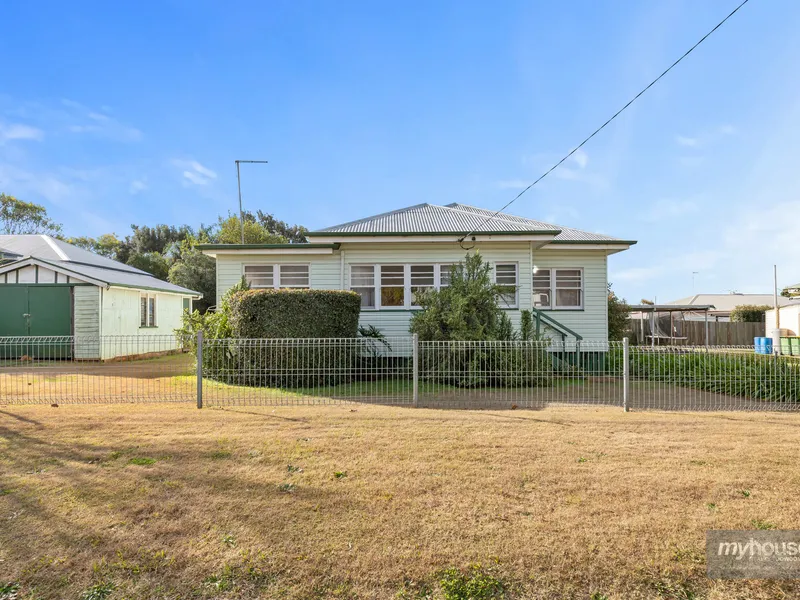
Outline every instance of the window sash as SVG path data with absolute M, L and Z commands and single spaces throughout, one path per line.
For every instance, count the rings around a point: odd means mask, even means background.
M 576 310 L 584 308 L 584 281 L 582 268 L 568 268 L 556 269 L 549 268 L 545 269 L 536 269 L 533 278 L 533 283 L 534 307 L 545 309 Z M 537 294 L 546 294 L 546 301 L 539 305 L 535 304 Z
M 502 308 L 517 308 L 518 304 L 517 296 L 518 286 L 518 267 L 517 263 L 495 263 L 495 281 L 496 285 L 501 286 L 502 290 L 498 298 Z
M 401 308 L 405 306 L 406 292 L 405 280 L 405 265 L 380 265 L 380 303 L 381 307 Z
M 456 264 L 449 263 L 444 264 L 439 264 L 439 286 L 440 288 L 449 286 L 451 282 L 452 278 L 452 271 Z
M 155 295 L 141 294 L 140 297 L 140 328 L 157 327 L 157 300 Z
M 250 287 L 255 289 L 270 288 L 274 287 L 274 265 L 244 265 L 244 277 Z
M 306 289 L 310 288 L 310 268 L 308 264 L 251 264 L 243 266 L 243 275 L 249 286 L 254 289 L 276 289 L 285 288 Z
M 350 273 L 350 289 L 361 295 L 361 309 L 372 309 L 376 308 L 375 279 L 375 265 L 352 265 Z
M 279 266 L 279 280 L 278 287 L 283 288 L 298 288 L 307 289 L 309 286 L 309 265 L 289 265 L 283 264 Z
M 147 296 L 140 296 L 140 327 L 147 327 L 147 321 L 148 305 Z
M 410 299 L 412 308 L 420 305 L 417 299 L 417 293 L 430 289 L 435 289 L 435 265 L 430 265 L 410 265 Z

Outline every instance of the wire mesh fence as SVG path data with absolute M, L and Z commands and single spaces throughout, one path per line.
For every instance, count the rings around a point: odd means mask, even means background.
M 0 404 L 118 402 L 197 402 L 205 406 L 321 404 L 351 402 L 442 408 L 539 408 L 554 404 L 608 405 L 633 410 L 800 410 L 800 357 L 757 354 L 752 346 L 677 347 L 629 347 L 621 342 L 501 341 L 420 341 L 412 337 L 324 339 L 190 339 L 171 336 L 113 336 L 101 337 L 0 338 Z
M 93 337 L 68 336 L 50 337 L 0 337 L 0 404 L 47 404 L 137 402 L 191 402 L 195 400 L 194 358 L 173 335 L 151 335 L 146 336 L 115 336 Z

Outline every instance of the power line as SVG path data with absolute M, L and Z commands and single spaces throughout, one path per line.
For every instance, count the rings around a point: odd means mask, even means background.
M 523 190 L 519 194 L 489 217 L 485 219 L 474 229 L 459 239 L 459 243 L 464 250 L 464 240 L 486 224 L 494 219 L 524 194 L 573 155 L 615 119 L 676 66 L 735 14 L 750 0 L 744 0 L 712 29 L 667 68 L 599 127 L 595 130 L 577 146 L 546 171 Z

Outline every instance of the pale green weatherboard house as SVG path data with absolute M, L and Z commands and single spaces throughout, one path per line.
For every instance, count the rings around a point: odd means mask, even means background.
M 359 293 L 362 299 L 361 325 L 373 325 L 387 336 L 406 336 L 415 305 L 414 290 L 447 285 L 451 265 L 463 259 L 466 253 L 458 241 L 465 234 L 470 233 L 462 246 L 476 250 L 491 264 L 496 282 L 516 289 L 500 301 L 518 328 L 521 309 L 537 309 L 544 332 L 566 339 L 607 340 L 607 256 L 628 249 L 634 242 L 506 214 L 455 203 L 446 205 L 420 204 L 308 233 L 309 244 L 203 245 L 200 249 L 217 260 L 217 300 L 244 276 L 252 288 L 350 289 Z
M 0 336 L 75 336 L 74 345 L 67 350 L 76 359 L 104 359 L 169 350 L 165 341 L 180 326 L 183 310 L 191 307 L 191 299 L 201 297 L 199 293 L 160 280 L 141 270 L 96 254 L 46 235 L 0 235 Z M 96 340 L 101 336 L 131 336 L 129 340 L 107 338 L 101 345 Z

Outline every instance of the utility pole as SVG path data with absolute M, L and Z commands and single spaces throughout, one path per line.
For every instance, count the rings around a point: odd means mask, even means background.
M 692 292 L 693 296 L 695 292 L 695 276 L 700 273 L 697 271 L 693 271 L 692 274 Z
M 269 162 L 265 160 L 235 160 L 237 175 L 237 180 L 239 204 L 241 236 L 241 244 L 243 245 L 245 241 L 244 234 L 244 227 L 243 208 L 241 191 L 240 172 L 240 163 L 250 163 L 265 164 Z

